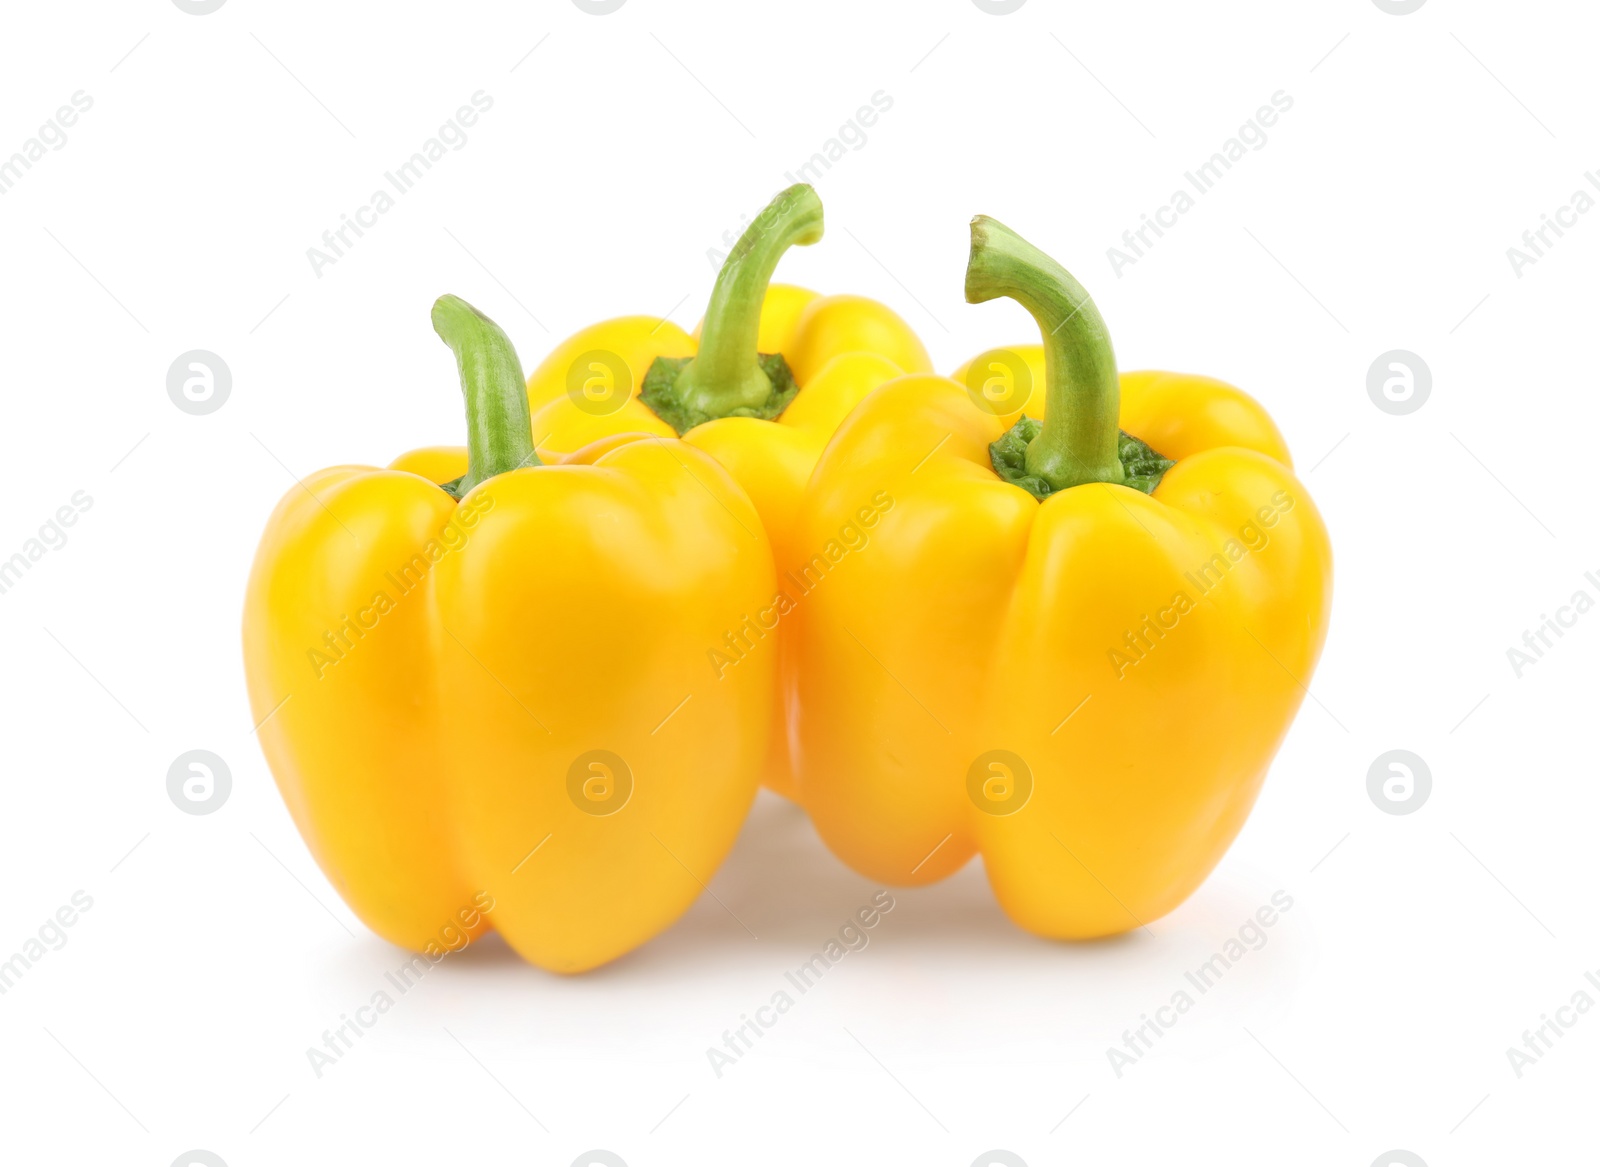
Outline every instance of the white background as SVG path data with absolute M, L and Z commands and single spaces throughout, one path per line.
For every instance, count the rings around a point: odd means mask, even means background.
M 1387 16 L 1371 3 L 1028 4 L 994 17 L 965 0 L 693 5 L 632 0 L 612 16 L 587 16 L 568 1 L 437 4 L 232 0 L 211 16 L 184 15 L 168 0 L 8 6 L 0 42 L 0 157 L 8 156 L 80 88 L 94 108 L 0 200 L 6 490 L 0 498 L 0 559 L 19 549 L 78 490 L 94 505 L 0 602 L 5 767 L 0 829 L 0 958 L 17 949 L 80 888 L 94 905 L 0 1001 L 0 1161 L 158 1165 L 203 1147 L 233 1166 L 458 1161 L 565 1165 L 590 1147 L 646 1164 L 951 1164 L 1003 1147 L 1026 1162 L 1368 1165 L 1394 1147 L 1442 1165 L 1576 1160 L 1592 1143 L 1600 1013 L 1588 1014 L 1518 1079 L 1505 1053 L 1600 970 L 1594 889 L 1594 696 L 1600 615 L 1589 614 L 1519 680 L 1505 652 L 1600 569 L 1591 505 L 1597 214 L 1587 215 L 1519 278 L 1505 253 L 1599 169 L 1590 7 L 1433 0 L 1413 15 Z M 427 324 L 435 295 L 462 293 L 509 328 L 529 368 L 564 334 L 622 311 L 697 319 L 721 243 L 880 89 L 894 106 L 820 181 L 829 235 L 784 260 L 779 279 L 885 299 L 912 322 L 945 372 L 985 346 L 1033 338 L 1015 304 L 963 304 L 968 218 L 992 213 L 1061 259 L 1096 295 L 1124 366 L 1202 371 L 1245 387 L 1277 417 L 1335 541 L 1335 611 L 1324 660 L 1252 818 L 1216 873 L 1182 909 L 1114 942 L 1062 946 L 1020 933 L 994 907 L 977 863 L 939 887 L 897 893 L 894 912 L 720 1080 L 705 1055 L 878 890 L 831 859 L 796 809 L 764 795 L 713 892 L 671 931 L 608 969 L 565 981 L 524 965 L 495 940 L 446 961 L 319 1081 L 304 1052 L 403 960 L 344 908 L 296 834 L 251 734 L 237 631 L 245 576 L 263 520 L 297 475 L 465 436 L 451 358 Z M 495 101 L 470 136 L 320 279 L 305 254 L 478 89 Z M 1295 906 L 1145 1058 L 1118 1078 L 1106 1054 L 1280 888 Z M 1142 260 L 1114 275 L 1107 251 L 1280 89 L 1294 107 Z M 166 396 L 167 366 L 196 347 L 220 353 L 233 372 L 232 397 L 209 417 L 181 413 Z M 228 761 L 234 792 L 217 814 L 186 816 L 167 798 L 166 767 L 195 747 Z M 1426 759 L 1434 791 L 1416 814 L 1383 814 L 1366 794 L 1368 765 L 1395 747 Z M 1368 365 L 1398 347 L 1432 368 L 1432 397 L 1408 417 L 1380 412 L 1366 393 Z

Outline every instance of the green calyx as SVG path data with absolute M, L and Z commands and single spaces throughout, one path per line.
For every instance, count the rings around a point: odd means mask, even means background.
M 799 389 L 785 358 L 780 354 L 757 354 L 757 361 L 769 387 L 766 398 L 757 404 L 736 406 L 721 412 L 709 412 L 702 405 L 688 401 L 676 389 L 686 368 L 697 358 L 656 358 L 649 368 L 641 384 L 639 398 L 680 435 L 697 426 L 718 417 L 751 417 L 768 420 L 778 417 L 793 399 Z
M 461 298 L 445 294 L 434 303 L 431 318 L 435 331 L 455 353 L 467 415 L 469 466 L 466 475 L 440 486 L 457 500 L 483 481 L 511 470 L 540 464 L 534 447 L 525 378 L 512 343 L 500 327 Z
M 823 212 L 820 200 L 811 186 L 798 183 L 779 193 L 748 227 L 726 259 L 718 275 L 704 319 L 698 353 L 692 358 L 656 358 L 642 379 L 639 399 L 681 434 L 701 423 L 723 417 L 776 418 L 799 390 L 782 354 L 759 354 L 757 348 L 762 304 L 779 259 L 791 246 L 812 244 L 823 236 Z
M 971 222 L 971 246 L 965 289 L 967 302 L 980 303 L 1004 296 L 1018 302 L 1034 317 L 1042 334 L 1046 371 L 1045 422 L 1025 420 L 990 448 L 996 472 L 1041 496 L 1093 482 L 1131 485 L 1120 447 L 1122 437 L 1118 427 L 1119 387 L 1114 354 L 1105 324 L 1088 293 L 1063 267 L 999 222 L 981 214 Z M 1013 467 L 1013 477 L 1002 469 L 1001 446 Z
M 1060 489 L 1041 477 L 1029 472 L 1026 465 L 1027 451 L 1043 430 L 1045 424 L 1023 415 L 1012 428 L 990 445 L 991 462 L 997 475 L 1004 481 L 1022 487 L 1041 501 Z M 1150 495 L 1176 461 L 1163 457 L 1140 439 L 1118 430 L 1118 460 L 1123 472 L 1122 485 Z

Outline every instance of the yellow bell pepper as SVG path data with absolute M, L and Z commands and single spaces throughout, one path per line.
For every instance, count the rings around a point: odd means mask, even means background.
M 751 503 L 710 456 L 680 441 L 611 440 L 547 465 L 534 453 L 523 372 L 505 334 L 461 300 L 445 296 L 433 308 L 433 326 L 458 355 L 470 438 L 464 477 L 443 481 L 461 462 L 454 449 L 417 450 L 386 469 L 346 465 L 315 473 L 287 494 L 268 523 L 250 576 L 243 623 L 248 688 L 264 752 L 295 822 L 327 877 L 362 921 L 394 944 L 428 952 L 493 927 L 526 959 L 551 971 L 581 972 L 622 955 L 669 926 L 698 896 L 735 839 L 757 787 L 772 715 L 776 652 L 760 650 L 721 680 L 706 667 L 706 652 L 742 614 L 769 601 L 775 585 L 769 546 Z
M 810 245 L 823 235 L 823 207 L 812 186 L 799 184 L 782 191 L 750 225 L 724 262 L 696 337 L 672 324 L 635 315 L 588 327 L 559 345 L 529 377 L 528 390 L 538 448 L 553 453 L 573 451 L 601 437 L 626 432 L 675 437 L 706 452 L 723 464 L 750 497 L 775 548 L 784 544 L 804 487 L 823 449 L 854 406 L 882 383 L 905 374 L 931 372 L 932 365 L 918 337 L 898 315 L 881 303 L 853 295 L 822 296 L 806 289 L 769 283 L 780 257 L 793 245 Z M 737 662 L 753 640 L 761 640 L 796 597 L 787 593 L 765 604 L 716 648 L 713 666 L 724 669 Z M 776 739 L 766 778 L 772 788 L 791 794 L 786 751 Z
M 1331 551 L 1325 527 L 1269 416 L 1239 390 L 1206 378 L 1137 372 L 1119 380 L 1106 327 L 1089 296 L 1062 267 L 991 218 L 974 219 L 966 291 L 971 303 L 1009 296 L 1033 314 L 1045 341 L 1040 351 L 997 350 L 975 360 L 962 380 L 913 375 L 884 385 L 846 420 L 814 472 L 783 567 L 812 586 L 785 625 L 784 675 L 795 717 L 790 731 L 799 796 L 829 847 L 856 870 L 884 884 L 926 884 L 953 873 L 979 852 L 1000 905 L 1020 927 L 1050 938 L 1088 938 L 1123 932 L 1172 911 L 1202 882 L 1238 833 L 1302 698 L 1323 644 L 1331 601 Z
M 933 369 L 926 352 L 911 328 L 887 306 L 860 296 L 819 294 L 802 288 L 768 283 L 788 247 L 815 243 L 823 233 L 823 210 L 813 187 L 799 183 L 780 193 L 749 225 L 720 270 L 704 320 L 692 337 L 670 322 L 627 316 L 586 328 L 559 344 L 528 378 L 528 393 L 538 447 L 556 453 L 571 452 L 602 436 L 629 432 L 682 438 L 720 460 L 750 496 L 774 540 L 787 530 L 812 467 L 840 422 L 860 400 L 885 380 Z

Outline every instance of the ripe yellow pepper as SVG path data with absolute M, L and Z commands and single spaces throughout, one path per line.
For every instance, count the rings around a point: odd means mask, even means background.
M 814 244 L 823 233 L 823 205 L 811 186 L 799 183 L 780 193 L 751 223 L 721 268 L 696 338 L 669 322 L 634 316 L 608 321 L 584 329 L 559 345 L 529 377 L 528 390 L 538 448 L 559 453 L 575 450 L 598 438 L 628 431 L 683 439 L 721 461 L 750 496 L 775 542 L 787 529 L 812 468 L 840 422 L 861 399 L 889 378 L 933 370 L 926 351 L 910 327 L 887 306 L 861 296 L 822 296 L 803 288 L 769 284 L 778 262 L 790 246 Z
M 1031 312 L 1044 336 L 1042 351 L 995 350 L 972 362 L 965 381 L 912 375 L 883 386 L 847 419 L 815 470 L 782 565 L 811 584 L 786 624 L 784 678 L 795 714 L 790 731 L 799 796 L 831 850 L 864 875 L 889 884 L 924 884 L 947 876 L 980 852 L 999 903 L 1019 926 L 1046 937 L 1087 938 L 1123 932 L 1170 912 L 1200 884 L 1238 833 L 1303 696 L 1324 640 L 1331 600 L 1331 550 L 1324 525 L 1269 417 L 1239 390 L 1205 378 L 1142 372 L 1119 379 L 1106 327 L 1089 296 L 1063 268 L 997 222 L 974 219 L 966 291 L 971 303 L 1009 296 Z
M 805 289 L 768 283 L 788 247 L 815 243 L 823 233 L 823 207 L 812 186 L 799 183 L 779 193 L 735 244 L 718 276 L 697 338 L 668 322 L 633 315 L 596 324 L 563 341 L 529 377 L 528 392 L 539 450 L 568 453 L 602 437 L 628 432 L 675 437 L 710 454 L 726 467 L 753 502 L 775 549 L 784 545 L 809 474 L 840 423 L 862 399 L 884 382 L 908 373 L 931 373 L 931 361 L 915 333 L 890 307 L 853 294 L 824 296 Z M 739 660 L 752 642 L 762 640 L 796 596 L 786 595 L 746 614 L 716 648 L 720 668 Z M 776 739 L 766 781 L 780 792 L 791 793 L 786 751 Z
M 710 456 L 680 441 L 615 439 L 545 465 L 534 452 L 523 372 L 504 333 L 460 299 L 444 296 L 433 308 L 433 326 L 458 355 L 470 438 L 463 477 L 458 452 L 438 447 L 404 456 L 387 469 L 344 465 L 313 474 L 287 494 L 268 523 L 251 573 L 244 615 L 244 651 L 250 696 L 264 751 L 295 822 L 326 875 L 363 922 L 392 943 L 427 952 L 443 937 L 497 930 L 524 958 L 551 971 L 578 972 L 614 959 L 665 929 L 696 899 L 732 844 L 754 796 L 768 744 L 777 653 L 759 650 L 720 680 L 706 666 L 706 652 L 742 614 L 768 601 L 775 586 L 770 549 L 752 504 Z

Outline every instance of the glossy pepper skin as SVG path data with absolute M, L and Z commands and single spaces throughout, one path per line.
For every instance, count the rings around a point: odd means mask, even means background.
M 775 551 L 785 544 L 807 480 L 836 428 L 857 404 L 882 383 L 905 374 L 931 372 L 932 366 L 919 338 L 897 314 L 879 302 L 853 295 L 822 296 L 802 288 L 768 283 L 786 249 L 818 241 L 824 229 L 822 204 L 811 186 L 800 184 L 782 191 L 741 236 L 720 272 L 698 337 L 688 336 L 670 322 L 629 316 L 587 328 L 559 345 L 531 375 L 527 385 L 538 449 L 558 454 L 622 432 L 674 437 L 711 455 L 729 471 L 753 502 Z M 716 647 L 716 668 L 731 669 L 752 642 L 768 638 L 761 613 L 774 627 L 793 596 L 775 604 L 773 596 L 747 614 L 753 623 Z M 786 749 L 777 737 L 767 767 L 767 785 L 792 796 Z
M 823 211 L 814 189 L 801 183 L 780 193 L 744 232 L 719 274 L 698 338 L 670 323 L 645 317 L 625 317 L 595 325 L 562 342 L 529 377 L 528 390 L 538 448 L 564 454 L 601 437 L 627 432 L 682 438 L 720 461 L 748 493 L 775 542 L 787 530 L 809 474 L 836 427 L 857 403 L 882 382 L 909 373 L 931 372 L 933 366 L 916 334 L 890 308 L 862 296 L 818 294 L 798 287 L 768 284 L 779 260 L 790 246 L 812 244 L 823 235 Z M 775 377 L 762 355 L 781 355 L 784 370 Z M 658 398 L 648 393 L 654 371 L 663 391 Z
M 1100 313 L 1069 274 L 996 221 L 975 219 L 967 299 L 1015 298 L 1034 315 L 1045 338 L 1043 375 L 1021 423 L 1003 352 L 984 354 L 978 378 L 905 377 L 883 386 L 853 413 L 821 460 L 802 504 L 787 570 L 815 579 L 787 626 L 785 682 L 796 718 L 791 734 L 799 796 L 831 850 L 864 875 L 891 884 L 926 884 L 954 872 L 979 852 L 1000 905 L 1019 926 L 1044 937 L 1089 938 L 1124 932 L 1170 912 L 1201 884 L 1237 834 L 1304 694 L 1324 639 L 1332 596 L 1329 536 L 1269 417 L 1238 390 L 1205 378 L 1132 373 L 1120 384 Z
M 533 453 L 522 373 L 505 334 L 462 301 L 446 296 L 434 307 L 434 326 L 456 352 L 467 397 L 470 443 L 464 479 L 440 485 L 461 460 L 453 449 L 416 450 L 387 469 L 348 465 L 318 472 L 287 494 L 268 523 L 250 578 L 244 617 L 245 670 L 263 749 L 294 820 L 324 872 L 357 915 L 385 940 L 423 952 L 493 927 L 528 961 L 555 972 L 582 972 L 627 953 L 667 927 L 696 899 L 733 842 L 757 788 L 772 715 L 775 652 L 756 653 L 723 680 L 707 669 L 705 652 L 741 614 L 773 592 L 770 551 L 750 502 L 712 458 L 677 441 L 616 440 L 546 465 Z

